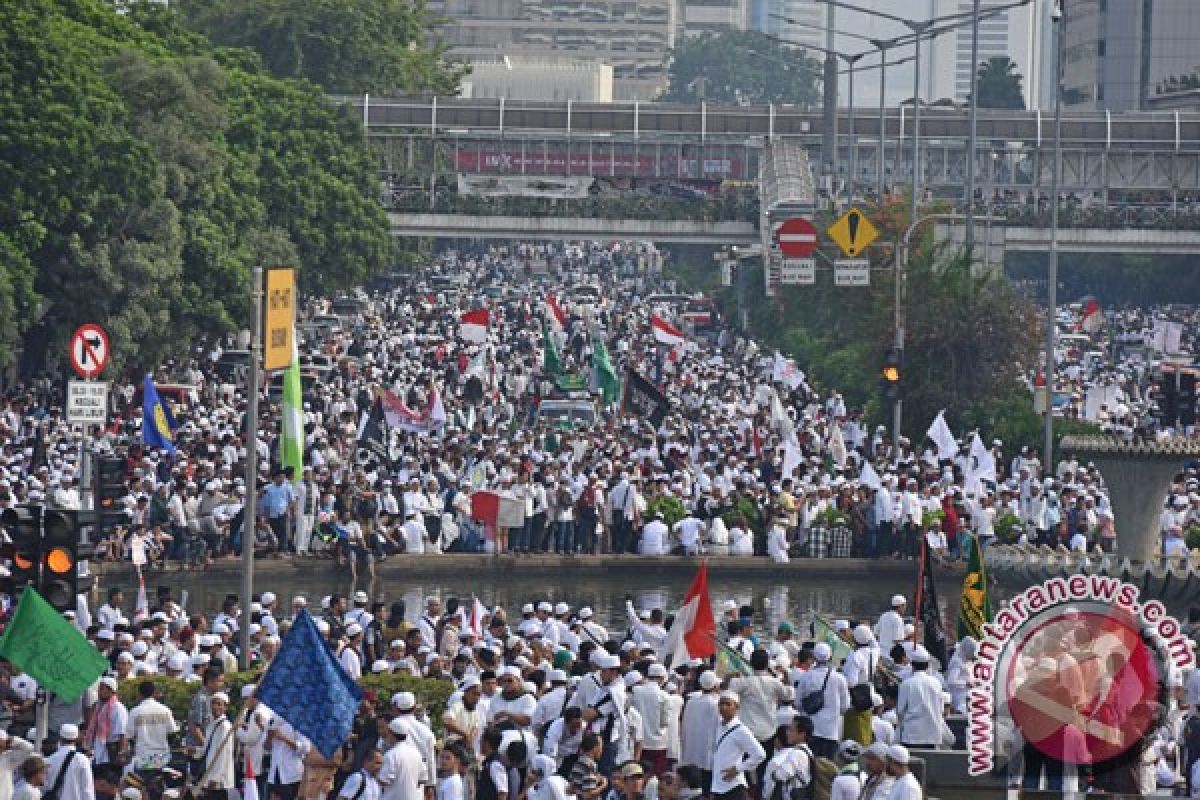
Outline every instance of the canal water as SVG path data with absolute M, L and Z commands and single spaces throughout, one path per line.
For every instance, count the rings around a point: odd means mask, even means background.
M 488 607 L 499 605 L 514 614 L 526 602 L 566 602 L 574 609 L 589 605 L 602 625 L 618 629 L 625 625 L 624 602 L 628 596 L 637 608 L 661 608 L 670 613 L 678 608 L 692 578 L 677 574 L 654 575 L 639 571 L 619 579 L 609 575 L 483 572 L 456 579 L 443 575 L 402 580 L 388 578 L 352 586 L 347 577 L 330 570 L 325 573 L 263 574 L 255 583 L 255 592 L 272 591 L 278 596 L 281 609 L 286 613 L 293 595 L 304 594 L 313 608 L 323 596 L 362 589 L 385 604 L 404 599 L 410 619 L 417 618 L 428 595 L 469 599 L 473 593 Z M 760 619 L 773 627 L 785 619 L 806 629 L 814 614 L 833 617 L 874 618 L 887 609 L 892 594 L 904 594 L 911 602 L 915 581 L 900 578 L 842 579 L 832 576 L 815 579 L 784 579 L 747 575 L 725 577 L 712 570 L 709 577 L 710 596 L 717 607 L 729 600 L 754 607 Z M 156 585 L 169 585 L 176 599 L 186 590 L 188 611 L 217 610 L 226 595 L 240 592 L 237 573 L 223 571 L 215 573 L 175 573 L 147 578 L 147 590 L 153 598 Z M 952 578 L 939 587 L 939 599 L 943 609 L 957 607 L 960 580 Z

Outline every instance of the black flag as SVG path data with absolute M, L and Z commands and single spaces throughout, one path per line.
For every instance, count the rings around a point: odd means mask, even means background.
M 941 668 L 945 668 L 948 663 L 947 656 L 947 637 L 939 607 L 932 567 L 929 563 L 927 542 L 922 534 L 917 593 L 916 621 L 922 630 L 922 643 L 931 656 L 937 660 Z
M 630 368 L 627 372 L 621 410 L 648 419 L 651 424 L 658 428 L 669 409 L 669 404 L 664 394 L 652 383 Z
M 376 398 L 372 404 L 369 413 L 364 414 L 360 424 L 358 440 L 360 446 L 375 454 L 385 463 L 389 463 L 388 450 L 388 428 L 380 399 Z

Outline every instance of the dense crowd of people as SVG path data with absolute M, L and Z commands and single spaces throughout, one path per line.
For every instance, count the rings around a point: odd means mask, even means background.
M 216 613 L 187 613 L 165 586 L 140 614 L 116 587 L 83 630 L 111 667 L 77 702 L 49 701 L 47 755 L 35 754 L 30 741 L 37 682 L 6 663 L 0 673 L 0 791 L 17 798 L 52 796 L 64 799 L 178 797 L 181 785 L 206 798 L 226 800 L 233 789 L 262 798 L 436 800 L 712 798 L 918 800 L 923 790 L 911 767 L 922 752 L 963 746 L 963 721 L 978 642 L 964 636 L 942 664 L 917 641 L 905 596 L 896 595 L 878 619 L 835 620 L 828 635 L 803 636 L 788 621 L 764 630 L 759 609 L 730 602 L 715 611 L 724 657 L 672 659 L 671 616 L 626 602 L 626 618 L 605 629 L 589 608 L 538 600 L 510 612 L 429 596 L 421 609 L 374 606 L 366 592 L 320 599 L 257 594 L 247 610 L 231 595 Z M 255 696 L 257 679 L 270 667 L 290 626 L 309 613 L 341 669 L 352 679 L 399 674 L 441 684 L 450 698 L 433 712 L 434 694 L 366 692 L 349 737 L 331 758 Z M 1200 756 L 1200 671 L 1166 677 L 1164 714 L 1117 774 L 1093 772 L 1051 760 L 1018 740 L 1002 752 L 1011 780 L 1030 788 L 1103 789 L 1135 795 L 1197 782 Z M 238 633 L 249 625 L 251 682 L 235 673 Z M 181 690 L 185 701 L 173 709 L 164 703 Z M 1198 609 L 1188 630 L 1200 630 Z
M 281 463 L 278 383 L 266 382 L 257 441 L 246 440 L 247 389 L 236 338 L 206 342 L 153 376 L 178 421 L 169 450 L 141 445 L 141 380 L 118 386 L 114 419 L 94 441 L 99 451 L 126 459 L 124 521 L 105 543 L 106 557 L 137 565 L 204 564 L 237 552 L 249 538 L 262 553 L 334 558 L 358 573 L 395 554 L 467 552 L 812 557 L 917 558 L 953 559 L 995 539 L 1080 550 L 1111 549 L 1116 534 L 1103 480 L 1095 466 L 1066 455 L 1048 470 L 1031 451 L 937 431 L 915 443 L 868 424 L 836 391 L 811 387 L 796 365 L 707 316 L 689 316 L 667 283 L 643 270 L 650 246 L 590 245 L 449 252 L 431 269 L 351 297 L 309 299 L 300 318 L 304 449 L 300 471 Z M 400 673 L 453 684 L 445 713 L 437 719 L 407 690 L 363 703 L 352 739 L 332 763 L 255 698 L 252 684 L 230 697 L 222 688 L 236 665 L 236 634 L 248 624 L 255 667 L 269 667 L 291 620 L 310 601 L 263 593 L 244 612 L 234 596 L 216 614 L 185 613 L 168 590 L 133 620 L 129 600 L 115 589 L 90 620 L 83 608 L 75 621 L 113 668 L 79 703 L 50 702 L 52 755 L 33 757 L 24 738 L 37 686 L 13 668 L 3 678 L 0 797 L 13 770 L 18 798 L 169 797 L 160 781 L 178 766 L 207 797 L 222 798 L 250 778 L 263 798 L 562 800 L 722 797 L 767 800 L 911 800 L 922 792 L 910 769 L 913 751 L 954 745 L 976 643 L 963 637 L 942 665 L 918 644 L 901 595 L 878 620 L 838 620 L 835 641 L 802 638 L 788 622 L 767 630 L 754 608 L 720 608 L 721 639 L 745 669 L 707 660 L 668 661 L 668 610 L 627 608 L 628 620 L 606 630 L 588 608 L 535 600 L 515 614 L 496 607 L 469 618 L 452 598 L 430 598 L 418 615 L 363 593 L 326 598 L 309 609 L 349 676 Z M 1123 346 L 1119 360 L 1092 355 L 1106 339 L 1082 307 L 1063 312 L 1063 330 L 1082 329 L 1062 347 L 1054 391 L 1058 414 L 1088 417 L 1123 437 L 1161 435 L 1168 426 L 1145 423 L 1162 391 L 1147 354 L 1158 345 L 1188 351 L 1197 329 L 1185 310 L 1121 311 L 1105 321 Z M 56 385 L 46 380 L 8 392 L 0 419 L 7 435 L 0 464 L 0 508 L 26 501 L 80 507 L 81 434 L 64 421 Z M 1173 786 L 1190 776 L 1186 727 L 1200 698 L 1200 674 L 1173 679 L 1169 712 L 1121 787 Z M 1200 514 L 1200 475 L 1186 467 L 1170 492 L 1161 523 L 1167 552 L 1176 552 Z M 185 718 L 176 719 L 150 676 L 173 678 L 196 690 Z M 652 385 L 662 401 L 629 405 L 607 389 L 611 376 Z M 1044 764 L 1047 786 L 1109 780 Z M 244 479 L 248 447 L 257 452 L 261 473 L 251 488 Z M 484 330 L 467 333 L 463 315 L 486 308 Z M 257 492 L 258 518 L 245 524 L 246 491 Z M 1019 745 L 1008 762 L 1016 780 L 1023 770 Z
M 1095 465 L 1069 455 L 1047 469 L 1033 451 L 968 434 L 949 442 L 894 440 L 883 426 L 872 427 L 836 390 L 815 389 L 792 362 L 721 324 L 715 314 L 691 317 L 682 309 L 695 305 L 653 274 L 637 269 L 658 259 L 649 246 L 520 246 L 444 255 L 434 269 L 349 298 L 313 298 L 301 317 L 304 449 L 301 467 L 281 464 L 278 378 L 260 406 L 258 508 L 253 541 L 260 552 L 337 559 L 359 573 L 398 553 L 726 554 L 735 556 L 913 558 L 925 540 L 936 558 L 959 558 L 969 537 L 1083 550 L 1112 550 L 1117 535 L 1103 480 Z M 96 446 L 127 458 L 126 526 L 104 544 L 106 556 L 142 565 L 203 564 L 240 551 L 245 494 L 245 374 L 235 338 L 198 344 L 191 359 L 165 365 L 154 377 L 177 403 L 173 454 L 139 444 L 143 412 L 139 382 L 117 391 L 116 414 Z M 1115 312 L 1099 327 L 1082 306 L 1065 309 L 1053 402 L 1057 414 L 1085 418 L 1128 439 L 1171 432 L 1158 412 L 1163 382 L 1151 365 L 1156 346 L 1189 352 L 1197 331 L 1194 315 L 1179 309 Z M 0 506 L 41 499 L 71 508 L 80 502 L 79 432 L 63 420 L 57 387 L 47 381 L 8 394 L 2 421 L 10 436 L 0 479 Z M 1200 475 L 1191 467 L 1180 471 L 1163 515 L 1164 551 L 1181 553 L 1200 512 Z M 663 392 L 662 417 L 631 412 L 616 394 L 602 394 L 600 353 L 619 382 L 640 375 Z M 382 436 L 368 448 L 362 429 L 377 401 L 388 406 Z M 460 316 L 485 307 L 489 321 L 480 339 L 462 338 Z M 677 327 L 666 344 L 654 335 L 651 316 Z M 497 499 L 499 512 L 481 514 L 480 491 Z

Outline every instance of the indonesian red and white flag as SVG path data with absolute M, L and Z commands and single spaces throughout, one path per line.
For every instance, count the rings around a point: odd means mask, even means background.
M 253 764 L 253 760 L 247 753 L 245 764 L 244 782 L 242 792 L 242 800 L 260 800 L 255 772 Z
M 1087 333 L 1094 333 L 1103 329 L 1105 324 L 1105 317 L 1102 309 L 1099 303 L 1095 297 L 1090 297 L 1086 300 L 1080 326 L 1083 331 Z
M 665 656 L 673 667 L 696 658 L 708 658 L 715 654 L 716 627 L 709 595 L 707 576 L 707 561 L 700 566 L 685 596 L 683 604 L 675 616 L 665 647 Z
M 687 340 L 682 331 L 672 325 L 656 314 L 651 316 L 651 325 L 656 341 L 673 347 L 684 343 Z
M 470 606 L 464 605 L 461 610 L 462 626 L 462 631 L 471 633 L 478 638 L 482 638 L 484 631 L 483 619 L 489 613 L 478 597 L 472 596 Z
M 138 622 L 149 617 L 149 604 L 143 576 L 140 567 L 137 569 L 139 585 L 136 600 L 134 621 Z
M 489 313 L 487 309 L 478 309 L 461 314 L 460 321 L 459 337 L 465 340 L 476 343 L 484 343 L 488 338 Z
M 560 329 L 565 329 L 567 321 L 567 316 L 559 304 L 556 298 L 553 294 L 548 294 L 546 298 L 546 306 L 547 314 L 550 319 L 551 323 L 556 325 Z

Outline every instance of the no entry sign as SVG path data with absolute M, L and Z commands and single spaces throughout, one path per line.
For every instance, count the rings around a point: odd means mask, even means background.
M 782 223 L 776 231 L 776 240 L 782 255 L 786 258 L 809 258 L 815 252 L 817 245 L 817 231 L 810 221 L 804 218 L 793 218 Z

